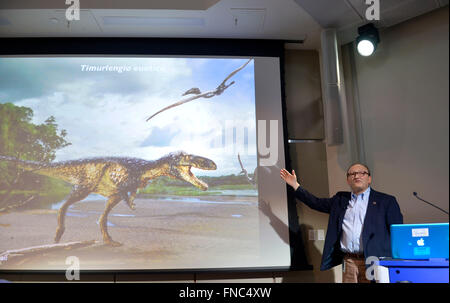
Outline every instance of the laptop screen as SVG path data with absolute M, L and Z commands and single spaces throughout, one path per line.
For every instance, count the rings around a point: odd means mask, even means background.
M 426 224 L 394 224 L 390 226 L 391 234 L 391 241 L 392 257 L 398 259 L 409 259 L 418 260 L 423 259 L 442 258 L 449 259 L 449 223 L 428 223 Z

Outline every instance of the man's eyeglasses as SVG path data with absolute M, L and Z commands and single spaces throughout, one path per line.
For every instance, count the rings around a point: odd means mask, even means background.
M 347 178 L 350 177 L 354 178 L 359 175 L 363 176 L 367 175 L 371 175 L 367 172 L 354 172 L 350 173 L 347 173 Z

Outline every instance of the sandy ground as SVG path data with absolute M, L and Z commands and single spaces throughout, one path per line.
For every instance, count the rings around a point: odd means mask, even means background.
M 98 244 L 87 247 L 68 250 L 64 249 L 54 252 L 49 252 L 1 261 L 0 269 L 67 269 L 66 257 L 75 256 L 79 257 L 81 269 L 154 269 L 207 268 L 248 266 L 258 256 L 259 238 L 257 197 L 233 197 L 216 196 L 212 197 L 194 197 L 183 200 L 174 197 L 171 201 L 137 198 L 135 211 L 129 209 L 124 201 L 113 209 L 108 217 L 109 233 L 114 240 L 124 244 L 119 247 L 103 246 L 98 220 L 104 209 L 105 201 L 78 202 L 70 207 L 66 221 L 66 229 L 59 243 L 77 241 L 98 240 Z M 48 244 L 52 244 L 56 229 L 57 219 L 57 210 L 46 210 L 42 209 L 0 214 L 0 253 L 4 251 Z

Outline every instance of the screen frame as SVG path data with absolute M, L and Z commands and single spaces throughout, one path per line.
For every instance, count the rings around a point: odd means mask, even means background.
M 280 69 L 281 101 L 285 166 L 288 171 L 292 170 L 289 150 L 288 133 L 286 118 L 286 103 L 284 69 L 284 40 L 238 39 L 161 38 L 89 38 L 81 37 L 71 38 L 0 38 L 0 56 L 111 56 L 241 56 L 264 57 L 279 57 Z M 287 200 L 290 252 L 291 265 L 287 268 L 283 267 L 233 268 L 183 269 L 178 269 L 106 270 L 81 270 L 81 272 L 89 274 L 98 273 L 183 273 L 210 272 L 263 272 L 303 270 L 313 270 L 312 266 L 308 263 L 298 217 L 296 203 L 292 189 L 286 184 L 288 195 Z M 28 274 L 39 273 L 61 273 L 65 271 L 57 270 L 14 270 L 0 269 L 0 272 Z

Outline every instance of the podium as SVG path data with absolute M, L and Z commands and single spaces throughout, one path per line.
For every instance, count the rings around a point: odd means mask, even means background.
M 443 259 L 413 260 L 391 259 L 384 259 L 379 261 L 378 265 L 375 269 L 375 278 L 378 283 L 449 283 L 449 259 Z

